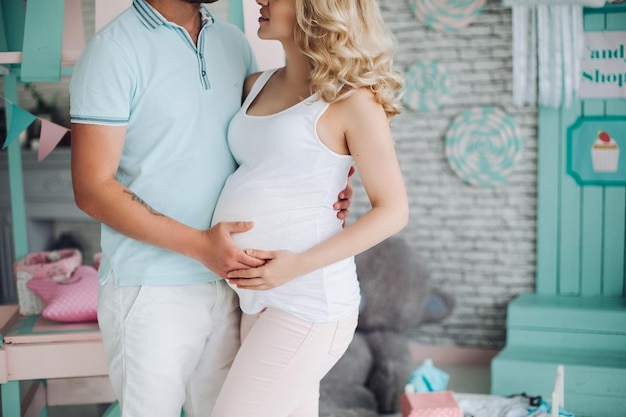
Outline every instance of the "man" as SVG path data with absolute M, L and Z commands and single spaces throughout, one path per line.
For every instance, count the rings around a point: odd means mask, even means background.
M 226 132 L 230 119 L 240 106 L 244 78 L 256 70 L 254 55 L 243 34 L 236 27 L 214 19 L 202 3 L 207 1 L 179 0 L 134 0 L 132 6 L 94 36 L 74 69 L 70 87 L 72 128 L 72 177 L 77 206 L 102 223 L 102 262 L 100 267 L 99 322 L 109 366 L 110 378 L 124 417 L 178 417 L 182 405 L 188 417 L 208 416 L 239 344 L 239 310 L 236 296 L 221 278 L 232 270 L 263 265 L 263 261 L 247 255 L 231 241 L 231 234 L 247 231 L 254 226 L 249 222 L 221 223 L 209 229 L 213 210 L 225 179 L 237 167 L 226 144 Z M 348 199 L 336 203 L 340 218 L 347 216 Z M 351 196 L 350 187 L 342 193 Z

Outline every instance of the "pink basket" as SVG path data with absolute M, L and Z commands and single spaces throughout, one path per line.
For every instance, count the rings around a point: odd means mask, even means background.
M 46 303 L 27 287 L 27 282 L 32 279 L 36 279 L 60 281 L 69 278 L 76 268 L 82 264 L 82 253 L 77 249 L 64 249 L 52 251 L 36 252 L 32 253 L 17 261 L 13 265 L 14 276 L 16 284 L 20 314 L 27 315 L 36 315 L 42 313 Z

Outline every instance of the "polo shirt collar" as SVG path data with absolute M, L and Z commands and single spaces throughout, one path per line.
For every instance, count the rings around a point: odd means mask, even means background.
M 144 0 L 133 0 L 133 6 L 143 24 L 150 29 L 155 29 L 161 25 L 170 24 L 172 23 L 163 17 L 160 13 Z M 214 23 L 214 18 L 203 3 L 200 7 L 200 11 L 202 20 L 202 26 Z

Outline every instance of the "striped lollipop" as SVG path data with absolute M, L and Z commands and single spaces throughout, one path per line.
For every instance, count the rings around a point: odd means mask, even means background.
M 424 112 L 433 111 L 441 107 L 450 94 L 450 79 L 444 67 L 435 61 L 430 60 L 424 61 L 417 61 L 405 71 L 405 85 L 403 97 L 403 101 L 410 109 Z
M 492 107 L 476 107 L 465 111 L 458 115 L 453 121 L 445 136 L 445 151 L 448 162 L 453 171 L 462 179 L 470 184 L 478 186 L 490 186 L 505 183 L 507 175 L 514 167 L 522 148 L 522 140 L 515 123 L 509 115 L 500 109 Z
M 450 32 L 455 31 L 472 23 L 481 11 L 485 3 L 485 0 L 408 0 L 410 9 L 417 19 L 427 27 L 442 32 Z

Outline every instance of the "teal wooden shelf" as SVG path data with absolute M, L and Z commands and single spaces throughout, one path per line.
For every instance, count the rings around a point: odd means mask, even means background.
M 538 116 L 538 168 L 537 261 L 536 293 L 519 295 L 507 306 L 507 332 L 506 347 L 492 360 L 492 394 L 511 395 L 524 392 L 530 395 L 542 395 L 549 401 L 553 390 L 557 366 L 564 365 L 565 409 L 580 417 L 626 417 L 626 186 L 579 185 L 567 172 L 567 130 L 579 117 L 610 118 L 626 118 L 626 99 L 604 99 L 582 100 L 576 97 L 569 108 L 540 108 Z M 626 31 L 626 4 L 584 9 L 585 31 Z

